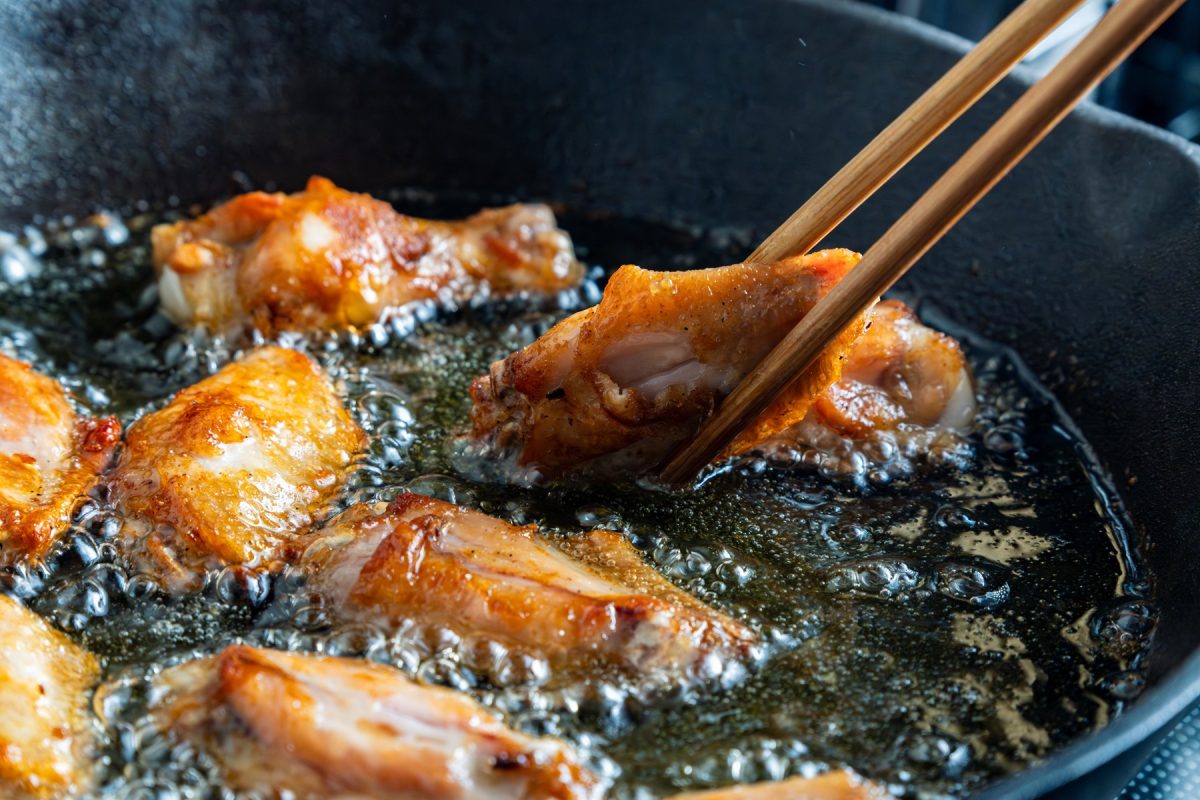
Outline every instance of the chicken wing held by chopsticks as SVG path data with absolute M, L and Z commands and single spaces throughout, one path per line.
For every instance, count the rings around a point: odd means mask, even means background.
M 746 264 L 685 272 L 654 272 L 631 266 L 622 267 L 610 279 L 600 304 L 567 318 L 529 346 L 492 365 L 489 374 L 476 379 L 471 387 L 473 436 L 498 452 L 515 455 L 517 464 L 536 477 L 552 478 L 576 469 L 602 474 L 638 474 L 652 469 L 697 429 L 702 420 L 860 258 L 847 250 L 827 250 L 770 264 Z M 853 325 L 754 422 L 737 439 L 728 452 L 738 453 L 802 419 L 818 395 L 840 377 L 841 359 L 863 328 L 861 321 Z
M 0 594 L 0 716 L 0 796 L 13 800 L 45 800 L 78 796 L 87 790 L 90 779 L 90 758 L 93 741 L 89 725 L 88 694 L 99 676 L 96 660 L 15 600 Z
M 121 544 L 133 562 L 160 574 L 173 589 L 195 589 L 205 568 L 233 563 L 268 568 L 285 555 L 286 546 L 313 524 L 314 514 L 337 494 L 366 436 L 343 408 L 330 382 L 308 356 L 278 347 L 264 347 L 227 366 L 214 375 L 178 393 L 167 406 L 142 418 L 130 428 L 123 454 L 108 481 L 114 502 L 128 518 L 121 532 Z
M 798 777 L 776 782 L 767 782 L 707 791 L 692 792 L 670 796 L 669 800 L 891 800 L 891 795 L 882 788 L 870 783 L 847 771 L 837 770 L 812 778 Z
M 120 425 L 114 418 L 98 419 L 76 416 L 61 385 L 22 362 L 0 355 L 0 560 L 28 557 L 37 558 L 44 556 L 69 523 L 73 507 L 96 482 L 98 474 L 107 465 L 120 436 Z
M 521 205 L 485 210 L 461 222 L 429 221 L 401 215 L 385 202 L 338 188 L 326 178 L 312 177 L 304 191 L 291 195 L 256 192 L 241 195 L 194 220 L 160 225 L 153 230 L 153 253 L 163 311 L 177 324 L 202 326 L 219 333 L 234 333 L 248 325 L 267 335 L 278 330 L 312 330 L 364 326 L 384 319 L 398 308 L 415 301 L 461 302 L 482 293 L 501 296 L 526 291 L 554 293 L 578 284 L 583 275 L 568 236 L 558 228 L 551 210 L 543 205 Z
M 600 530 L 552 543 L 532 526 L 518 527 L 494 517 L 421 495 L 404 494 L 386 506 L 353 506 L 319 533 L 302 560 L 313 576 L 309 583 L 345 614 L 377 620 L 413 618 L 423 623 L 448 626 L 465 635 L 483 634 L 529 650 L 565 670 L 599 661 L 647 678 L 662 678 L 673 683 L 731 675 L 730 665 L 744 660 L 755 638 L 745 626 L 687 595 L 646 564 L 636 549 L 620 534 Z
M 303 800 L 358 797 L 385 800 L 440 800 L 476 798 L 498 800 L 585 800 L 599 795 L 599 780 L 581 764 L 570 748 L 556 740 L 531 738 L 510 729 L 464 694 L 414 683 L 396 669 L 368 662 L 266 650 L 235 644 L 216 657 L 186 664 L 163 673 L 157 683 L 165 695 L 154 715 L 179 735 L 208 750 L 218 763 L 226 783 L 235 789 L 276 794 L 286 792 Z

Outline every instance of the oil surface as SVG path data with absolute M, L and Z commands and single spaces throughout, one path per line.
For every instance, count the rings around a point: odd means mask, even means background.
M 968 441 L 934 464 L 781 446 L 712 474 L 697 491 L 672 495 L 637 485 L 576 485 L 528 489 L 477 483 L 455 440 L 468 416 L 467 384 L 494 360 L 528 343 L 564 314 L 597 300 L 604 273 L 627 261 L 664 269 L 731 263 L 749 247 L 736 231 L 706 231 L 565 212 L 559 216 L 586 262 L 597 265 L 587 285 L 552 302 L 495 304 L 442 313 L 420 308 L 410 318 L 359 333 L 283 340 L 309 352 L 328 369 L 371 439 L 371 450 L 338 507 L 411 489 L 473 506 L 517 522 L 538 522 L 553 536 L 601 526 L 624 531 L 670 579 L 694 594 L 753 623 L 769 643 L 766 660 L 733 688 L 700 688 L 679 697 L 648 697 L 606 677 L 586 686 L 557 686 L 536 658 L 463 644 L 447 633 L 334 625 L 325 610 L 308 604 L 298 576 L 249 576 L 233 569 L 211 576 L 203 593 L 179 600 L 167 597 L 149 576 L 127 573 L 108 541 L 121 523 L 98 497 L 85 505 L 59 553 L 42 569 L 8 569 L 3 585 L 103 657 L 106 679 L 95 702 L 104 745 L 99 796 L 126 798 L 225 798 L 211 762 L 151 728 L 144 715 L 147 678 L 162 667 L 240 641 L 387 661 L 423 679 L 468 691 L 527 732 L 561 735 L 577 744 L 612 782 L 613 798 L 653 798 L 678 790 L 807 774 L 828 765 L 849 765 L 905 797 L 959 796 L 1018 769 L 1107 721 L 1140 692 L 1155 617 L 1146 576 L 1126 538 L 1127 522 L 1114 514 L 1109 486 L 1072 424 L 1012 354 L 957 330 L 975 369 L 981 407 Z M 118 415 L 125 426 L 237 355 L 227 343 L 177 331 L 157 313 L 147 245 L 150 224 L 180 214 L 140 209 L 82 220 L 57 220 L 0 238 L 0 351 L 23 358 L 67 384 L 87 412 Z M 479 204 L 393 193 L 399 210 L 429 216 L 466 214 Z M 936 325 L 936 310 L 920 309 Z

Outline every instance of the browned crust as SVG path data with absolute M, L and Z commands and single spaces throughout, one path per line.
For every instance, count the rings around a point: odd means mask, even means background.
M 857 775 L 846 770 L 835 770 L 813 778 L 798 777 L 776 782 L 768 782 L 706 791 L 685 793 L 671 796 L 670 800 L 892 800 L 891 795 L 881 787 L 866 781 Z
M 130 428 L 120 462 L 108 480 L 116 504 L 135 521 L 122 529 L 122 544 L 136 561 L 149 566 L 175 586 L 187 589 L 206 565 L 247 564 L 267 569 L 277 569 L 290 541 L 312 523 L 314 513 L 338 493 L 356 455 L 365 445 L 365 435 L 345 410 L 328 380 L 307 355 L 271 346 L 227 366 L 213 376 L 179 392 L 165 408 L 144 417 Z M 196 466 L 204 459 L 219 458 L 225 448 L 250 440 L 255 461 L 242 470 L 231 468 L 214 472 Z M 252 513 L 277 500 L 289 492 L 287 506 L 271 513 Z
M 236 294 L 213 303 L 210 317 L 189 321 L 219 328 L 248 324 L 264 333 L 363 326 L 379 320 L 398 307 L 417 300 L 462 301 L 484 291 L 500 296 L 526 290 L 553 293 L 579 284 L 583 267 L 574 259 L 569 237 L 555 227 L 553 216 L 545 206 L 521 205 L 485 210 L 465 220 L 445 223 L 400 215 L 387 202 L 341 189 L 325 178 L 312 176 L 303 192 L 288 195 L 254 192 L 234 198 L 196 219 L 156 227 L 153 232 L 154 262 L 159 274 L 169 268 L 187 282 L 233 270 L 233 281 L 220 290 Z M 304 224 L 315 219 L 332 240 L 313 250 L 304 245 Z M 210 295 L 218 292 L 208 283 Z
M 703 653 L 720 652 L 742 660 L 756 638 L 746 626 L 687 595 L 646 564 L 640 553 L 621 534 L 597 530 L 555 545 L 540 537 L 535 526 L 519 526 L 422 495 L 404 494 L 389 504 L 382 518 L 389 531 L 363 567 L 346 600 L 349 607 L 372 618 L 417 619 L 426 624 L 449 626 L 466 635 L 488 635 L 544 655 L 561 668 L 581 667 L 594 659 L 619 666 L 688 671 Z M 438 548 L 438 539 L 460 524 L 495 526 L 495 548 L 539 546 L 562 552 L 582 569 L 615 585 L 612 593 L 599 596 L 556 583 L 554 574 L 542 575 L 531 569 L 490 574 L 486 554 L 477 562 Z M 649 664 L 638 661 L 639 648 L 652 645 L 658 649 Z M 350 510 L 351 526 L 367 519 L 376 526 L 381 518 L 363 518 Z M 503 554 L 520 559 L 519 550 Z M 653 633 L 639 633 L 649 624 Z M 329 527 L 338 531 L 336 519 Z M 648 634 L 654 642 L 641 641 Z
M 934 426 L 962 375 L 970 376 L 970 368 L 958 342 L 950 336 L 924 326 L 913 311 L 899 300 L 885 300 L 876 304 L 871 314 L 869 327 L 847 352 L 844 369 L 845 379 L 832 385 L 818 397 L 813 407 L 814 416 L 841 436 L 863 438 L 877 431 L 894 429 L 905 423 L 922 426 Z M 924 382 L 937 399 L 925 409 L 914 395 L 915 385 Z M 862 371 L 875 376 L 863 382 L 853 378 Z
M 34 500 L 24 503 L 0 496 L 0 556 L 38 559 L 44 557 L 69 524 L 75 507 L 97 482 L 99 475 L 109 463 L 120 438 L 121 427 L 115 418 L 78 417 L 69 404 L 66 393 L 56 381 L 33 370 L 29 365 L 0 355 L 0 414 L 8 418 L 13 426 L 26 429 L 43 428 L 42 436 L 57 431 L 71 441 L 65 466 L 39 464 L 32 454 L 0 455 L 0 484 L 33 494 Z
M 519 789 L 527 800 L 546 798 L 577 800 L 594 797 L 599 781 L 566 746 L 551 740 L 529 738 L 511 730 L 469 697 L 447 689 L 417 685 L 394 668 L 363 661 L 261 649 L 232 644 L 216 657 L 183 665 L 165 673 L 159 681 L 168 690 L 155 712 L 157 720 L 211 751 L 230 785 L 241 789 L 288 788 L 305 797 L 340 793 L 412 800 L 463 796 L 463 781 L 478 778 Z M 394 704 L 397 723 L 410 713 L 417 725 L 447 728 L 446 736 L 467 738 L 491 758 L 471 765 L 467 776 L 424 746 L 419 739 L 400 744 L 401 734 L 385 717 L 364 714 L 350 740 L 342 740 L 336 731 L 350 729 L 349 720 L 324 716 L 355 712 L 328 692 L 340 687 L 372 704 Z
M 97 659 L 12 598 L 0 595 L 0 624 L 4 645 L 0 650 L 0 703 L 6 704 L 6 709 L 0 711 L 0 785 L 16 795 L 3 794 L 12 800 L 48 800 L 86 791 L 91 782 L 91 759 L 94 743 L 90 728 L 89 693 L 100 675 Z M 30 740 L 16 738 L 1 724 L 6 711 L 35 716 L 42 728 L 40 737 Z M 44 682 L 34 687 L 25 685 L 28 659 L 40 659 L 47 668 Z M 29 726 L 29 719 L 22 719 L 21 727 Z M 13 664 L 18 659 L 25 663 Z
M 612 275 L 599 305 L 567 318 L 530 346 L 495 364 L 472 384 L 472 435 L 500 452 L 515 453 L 519 466 L 532 466 L 548 479 L 578 468 L 627 474 L 650 470 L 693 433 L 725 396 L 715 387 L 704 385 L 688 389 L 675 384 L 654 398 L 644 396 L 635 388 L 623 387 L 606 371 L 605 358 L 624 342 L 664 333 L 680 337 L 706 366 L 733 379 L 746 374 L 860 258 L 847 250 L 828 250 L 772 264 L 748 264 L 678 273 L 654 272 L 627 265 Z M 817 396 L 839 377 L 845 352 L 861 332 L 864 322 L 860 318 L 733 443 L 728 453 L 739 453 L 802 419 Z

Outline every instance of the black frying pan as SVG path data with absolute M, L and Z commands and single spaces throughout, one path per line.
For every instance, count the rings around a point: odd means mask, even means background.
M 185 0 L 157 3 L 0 0 L 0 230 L 51 214 L 178 196 L 187 203 L 229 193 L 234 170 L 292 189 L 315 171 L 352 187 L 415 186 L 566 201 L 575 209 L 743 228 L 760 238 L 949 66 L 965 46 L 957 40 L 847 2 L 782 0 L 689 2 L 550 0 L 432 2 Z M 1037 797 L 1079 778 L 1058 797 L 1110 798 L 1156 733 L 1200 694 L 1200 497 L 1196 456 L 1200 451 L 1200 349 L 1194 320 L 1200 301 L 1200 149 L 1114 114 L 1088 107 L 1076 113 L 921 263 L 910 284 L 984 336 L 1013 345 L 1060 398 L 1118 479 L 1137 478 L 1123 490 L 1155 577 L 1160 614 L 1148 692 L 1109 728 L 985 793 L 985 797 Z M 830 238 L 849 246 L 865 248 L 1021 90 L 1020 78 L 1005 83 Z

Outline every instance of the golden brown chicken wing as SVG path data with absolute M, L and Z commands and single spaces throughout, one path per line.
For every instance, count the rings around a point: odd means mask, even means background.
M 273 795 L 285 791 L 300 799 L 368 797 L 380 800 L 447 800 L 451 799 L 572 800 L 599 796 L 599 781 L 562 742 L 525 736 L 510 729 L 464 694 L 414 683 L 396 669 L 366 662 L 238 646 L 231 646 L 218 656 L 168 670 L 158 681 L 167 694 L 155 716 L 179 734 L 208 750 L 219 764 L 228 786 Z
M 887 300 L 876 304 L 868 328 L 849 351 L 840 379 L 816 399 L 811 412 L 812 417 L 843 436 L 861 438 L 875 431 L 911 427 L 964 430 L 975 416 L 975 398 L 971 372 L 957 340 L 923 325 L 909 308 L 899 301 Z
M 685 793 L 672 796 L 669 800 L 891 800 L 891 795 L 882 788 L 863 780 L 853 773 L 839 770 L 811 778 L 799 777 L 777 782 L 770 782 L 706 791 Z
M 121 435 L 117 420 L 77 417 L 62 387 L 51 378 L 38 374 L 28 365 L 0 354 L 0 560 L 44 556 L 69 523 L 73 507 L 94 484 L 100 471 L 106 466 Z
M 645 677 L 661 677 L 677 682 L 687 677 L 714 678 L 745 657 L 755 637 L 744 625 L 688 596 L 646 564 L 636 549 L 619 533 L 597 531 L 552 543 L 532 526 L 518 527 L 493 517 L 421 495 L 405 494 L 385 506 L 353 506 L 320 532 L 302 560 L 313 573 L 311 584 L 344 613 L 376 621 L 412 619 L 455 629 L 461 634 L 492 636 L 545 657 L 562 669 L 597 661 L 612 664 Z
M 90 784 L 90 760 L 93 737 L 89 715 L 89 694 L 99 675 L 96 660 L 15 600 L 0 594 L 0 774 L 0 796 L 12 800 L 39 800 L 80 796 Z
M 114 502 L 130 518 L 121 530 L 122 546 L 135 563 L 159 573 L 175 589 L 194 589 L 205 568 L 231 563 L 270 568 L 296 536 L 307 531 L 319 509 L 335 497 L 366 437 L 344 409 L 329 381 L 307 355 L 277 347 L 264 347 L 221 369 L 214 375 L 178 393 L 166 407 L 144 417 L 130 428 L 123 453 L 109 481 Z
M 653 468 L 696 430 L 702 420 L 858 260 L 859 255 L 845 250 L 828 250 L 771 264 L 745 264 L 686 272 L 653 272 L 625 265 L 611 277 L 600 304 L 565 319 L 531 345 L 492 365 L 489 374 L 476 379 L 471 388 L 473 436 L 500 452 L 516 454 L 517 464 L 535 477 L 551 478 L 577 468 L 604 474 L 637 474 Z M 735 441 L 729 452 L 738 453 L 803 418 L 814 399 L 840 376 L 841 358 L 862 329 L 856 323 Z
M 178 324 L 203 326 L 217 332 L 232 333 L 249 324 L 260 331 L 328 329 L 367 325 L 386 318 L 394 310 L 413 301 L 459 302 L 483 293 L 503 295 L 526 291 L 553 293 L 576 285 L 583 277 L 568 235 L 557 228 L 553 213 L 543 205 L 518 205 L 483 211 L 462 222 L 435 222 L 400 215 L 387 203 L 339 188 L 325 178 L 313 177 L 303 192 L 291 195 L 254 192 L 237 197 L 194 220 L 158 226 L 153 230 L 153 256 L 163 311 Z

